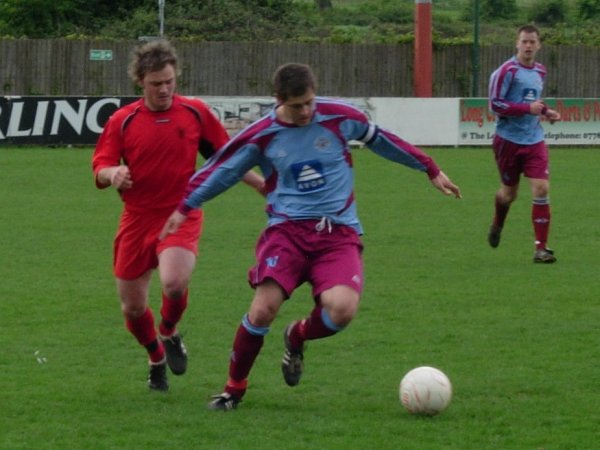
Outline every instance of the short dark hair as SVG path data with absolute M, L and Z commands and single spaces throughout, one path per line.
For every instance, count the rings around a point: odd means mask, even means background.
M 131 62 L 128 69 L 128 73 L 134 82 L 141 81 L 147 73 L 159 71 L 163 69 L 169 64 L 173 66 L 178 75 L 178 56 L 174 47 L 167 41 L 161 39 L 147 42 L 134 49 Z
M 288 98 L 300 96 L 306 93 L 309 89 L 316 90 L 317 86 L 316 78 L 309 65 L 297 63 L 287 63 L 278 67 L 273 77 L 274 94 L 281 100 L 285 102 Z
M 540 32 L 538 28 L 534 25 L 532 24 L 522 25 L 518 30 L 517 35 L 519 37 L 522 32 L 531 33 L 535 33 L 539 36 L 540 36 Z

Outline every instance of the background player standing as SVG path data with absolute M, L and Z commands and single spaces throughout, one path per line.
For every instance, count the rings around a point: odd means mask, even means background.
M 184 194 L 188 179 L 195 172 L 198 151 L 207 159 L 229 139 L 225 129 L 202 101 L 175 95 L 178 59 L 175 49 L 167 41 L 154 41 L 143 45 L 135 51 L 129 69 L 130 76 L 144 90 L 142 98 L 117 110 L 109 119 L 98 141 L 92 162 L 97 188 L 112 186 L 117 189 L 124 203 L 118 231 L 114 243 L 114 272 L 127 328 L 148 352 L 150 365 L 148 384 L 152 390 L 168 391 L 166 371 L 167 362 L 174 375 L 184 374 L 187 366 L 187 353 L 181 337 L 176 328 L 188 304 L 188 284 L 196 261 L 198 241 L 201 233 L 202 211 L 193 211 L 188 220 L 178 231 L 159 243 L 158 235 L 165 222 Z M 161 321 L 156 332 L 153 313 L 148 302 L 149 285 L 153 270 L 158 267 L 162 290 Z M 252 171 L 245 176 L 246 181 L 260 191 L 264 188 L 264 179 Z
M 297 287 L 306 282 L 312 285 L 314 308 L 308 316 L 287 326 L 284 336 L 284 354 L 281 367 L 285 382 L 292 387 L 298 384 L 303 370 L 304 342 L 334 335 L 348 325 L 357 312 L 363 284 L 361 225 L 358 218 L 354 196 L 353 168 L 349 142 L 353 140 L 361 141 L 379 155 L 427 174 L 433 185 L 445 194 L 460 197 L 460 191 L 426 154 L 393 134 L 371 123 L 365 114 L 354 107 L 339 101 L 316 96 L 316 81 L 309 66 L 291 63 L 281 66 L 275 73 L 273 81 L 277 104 L 270 113 L 245 129 L 206 163 L 190 181 L 185 198 L 166 224 L 160 236 L 166 239 L 186 224 L 189 216 L 206 202 L 237 182 L 244 173 L 256 165 L 260 166 L 266 179 L 268 225 L 259 238 L 256 248 L 256 264 L 249 272 L 249 281 L 255 292 L 250 308 L 237 329 L 229 366 L 229 376 L 222 394 L 215 396 L 209 407 L 216 410 L 230 410 L 237 407 L 247 389 L 248 375 L 263 344 L 264 338 L 284 301 L 289 298 Z
M 499 244 L 502 230 L 511 204 L 517 197 L 521 172 L 528 178 L 533 198 L 532 219 L 535 238 L 535 250 L 533 261 L 537 263 L 553 263 L 557 259 L 547 245 L 551 218 L 549 196 L 549 169 L 548 152 L 544 139 L 544 134 L 540 118 L 545 117 L 552 123 L 561 119 L 560 113 L 545 105 L 541 98 L 546 71 L 543 65 L 535 61 L 535 56 L 541 47 L 539 31 L 535 26 L 526 25 L 518 29 L 518 36 L 516 44 L 517 54 L 504 63 L 491 74 L 489 89 L 489 107 L 497 116 L 495 136 L 493 142 L 493 150 L 500 175 L 501 185 L 495 196 L 495 214 L 488 235 L 488 242 L 495 249 Z

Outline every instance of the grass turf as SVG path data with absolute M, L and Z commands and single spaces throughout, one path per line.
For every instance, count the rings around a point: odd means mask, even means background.
M 366 284 L 360 312 L 348 329 L 333 338 L 308 343 L 304 380 L 294 389 L 285 386 L 279 370 L 283 329 L 288 322 L 307 314 L 312 305 L 306 286 L 299 289 L 274 323 L 252 373 L 249 392 L 237 411 L 223 415 L 205 409 L 210 395 L 222 391 L 233 334 L 252 297 L 245 280 L 247 268 L 252 264 L 254 243 L 265 222 L 262 200 L 244 186 L 238 186 L 206 205 L 206 219 L 200 257 L 191 286 L 190 306 L 181 324 L 190 356 L 189 372 L 183 377 L 170 376 L 171 390 L 166 396 L 147 391 L 145 354 L 123 327 L 111 271 L 111 245 L 121 206 L 114 192 L 95 190 L 90 169 L 91 149 L 3 148 L 0 152 L 0 234 L 2 241 L 0 256 L 0 380 L 0 449 L 135 449 L 168 447 L 218 449 L 289 448 L 416 449 L 594 449 L 600 441 L 598 346 L 600 304 L 598 283 L 600 210 L 597 206 L 597 184 L 590 169 L 600 164 L 600 151 L 589 149 L 551 149 L 553 222 L 550 243 L 559 258 L 555 265 L 534 265 L 529 192 L 525 185 L 509 216 L 499 249 L 488 248 L 486 237 L 497 179 L 489 149 L 432 149 L 428 150 L 464 192 L 462 201 L 443 197 L 429 185 L 424 175 L 390 163 L 366 151 L 355 151 L 358 205 L 364 228 Z M 398 401 L 397 386 L 404 373 L 422 364 L 441 368 L 454 383 L 454 399 L 447 411 L 435 418 L 412 417 L 405 412 Z M 151 304 L 158 311 L 159 285 L 154 279 Z

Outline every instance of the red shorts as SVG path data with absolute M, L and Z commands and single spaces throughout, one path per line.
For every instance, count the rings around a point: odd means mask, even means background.
M 257 264 L 248 271 L 249 284 L 254 288 L 268 278 L 275 280 L 283 289 L 288 297 L 292 295 L 293 290 L 305 282 L 312 284 L 312 294 L 315 299 L 325 290 L 337 285 L 346 285 L 361 293 L 363 287 L 362 244 L 359 236 L 352 227 L 332 224 L 331 232 L 326 228 L 319 233 L 315 228 L 319 220 L 302 220 L 298 221 L 289 221 L 272 226 L 263 231 L 256 245 L 256 254 Z
M 518 144 L 504 139 L 496 134 L 493 141 L 493 149 L 497 165 L 500 175 L 502 183 L 508 186 L 514 186 L 518 184 L 521 172 L 528 178 L 543 179 L 547 180 L 549 177 L 549 168 L 548 153 L 546 145 L 544 141 L 529 145 Z
M 138 278 L 149 270 L 158 267 L 158 256 L 164 249 L 172 247 L 181 247 L 189 250 L 197 256 L 198 252 L 198 244 L 202 229 L 202 221 L 203 215 L 202 210 L 192 210 L 187 219 L 176 232 L 168 236 L 162 241 L 158 241 L 158 236 L 167 219 L 174 209 L 138 213 L 125 210 L 122 215 L 117 233 L 114 242 L 114 252 L 113 269 L 116 277 L 127 280 L 132 280 Z

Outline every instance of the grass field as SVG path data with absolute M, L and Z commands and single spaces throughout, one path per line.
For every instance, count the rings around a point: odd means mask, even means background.
M 226 414 L 207 411 L 206 402 L 223 387 L 233 334 L 252 297 L 244 277 L 253 260 L 254 242 L 265 221 L 262 201 L 245 186 L 237 186 L 206 206 L 206 221 L 200 258 L 191 287 L 190 307 L 181 325 L 191 360 L 186 376 L 170 377 L 171 391 L 165 395 L 149 392 L 145 383 L 147 359 L 123 325 L 111 272 L 111 244 L 121 205 L 114 191 L 96 191 L 90 169 L 91 149 L 1 148 L 0 153 L 0 449 L 339 449 L 547 449 L 596 449 L 600 440 L 600 369 L 599 322 L 600 212 L 595 168 L 600 167 L 600 151 L 591 149 L 551 149 L 553 218 L 550 244 L 556 251 L 558 262 L 550 266 L 534 265 L 529 194 L 525 188 L 509 217 L 499 249 L 489 249 L 486 238 L 497 180 L 489 149 L 433 149 L 429 151 L 464 191 L 462 201 L 443 197 L 429 185 L 424 175 L 390 163 L 367 152 L 356 151 L 357 199 L 364 228 L 366 286 L 359 315 L 346 331 L 328 340 L 310 342 L 302 384 L 292 390 L 281 380 L 282 330 L 289 321 L 305 315 L 311 307 L 307 288 L 300 288 L 275 322 L 252 372 L 249 392 L 237 411 Z M 414 417 L 405 412 L 398 401 L 397 386 L 404 373 L 422 364 L 441 368 L 454 383 L 454 400 L 446 412 L 435 418 Z M 154 281 L 152 305 L 158 310 L 159 287 Z

